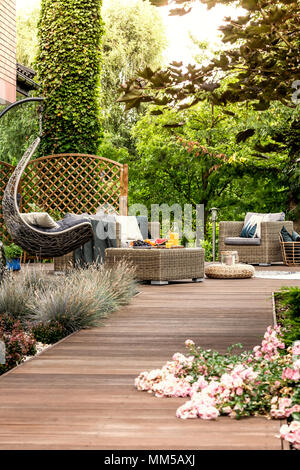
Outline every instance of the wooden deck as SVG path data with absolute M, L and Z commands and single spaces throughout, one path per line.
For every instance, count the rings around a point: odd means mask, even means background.
M 233 343 L 242 342 L 247 350 L 259 343 L 266 327 L 272 323 L 271 292 L 285 285 L 300 285 L 300 281 L 289 281 L 261 279 L 239 280 L 206 280 L 202 284 L 184 282 L 171 284 L 167 286 L 141 286 L 141 294 L 135 297 L 131 305 L 115 313 L 105 320 L 103 327 L 74 334 L 40 355 L 6 374 L 0 378 L 0 449 L 162 449 L 208 449 L 212 450 L 223 449 L 281 449 L 281 441 L 275 437 L 282 422 L 263 418 L 251 418 L 238 421 L 223 417 L 215 421 L 189 420 L 183 421 L 175 417 L 176 408 L 186 399 L 160 399 L 144 392 L 138 392 L 133 385 L 134 379 L 141 371 L 160 367 L 177 351 L 185 352 L 184 341 L 188 338 L 193 339 L 198 345 L 223 351 Z

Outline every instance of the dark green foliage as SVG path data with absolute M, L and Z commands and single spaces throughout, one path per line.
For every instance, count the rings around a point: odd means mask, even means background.
M 291 345 L 295 341 L 300 340 L 300 287 L 283 287 L 280 293 L 276 295 L 277 303 L 277 310 L 280 310 L 280 315 L 279 320 L 280 324 L 284 327 L 284 333 L 283 340 L 287 345 Z
M 27 103 L 18 106 L 11 110 L 4 116 L 0 120 L 0 160 L 11 164 L 15 164 L 25 152 L 28 147 L 34 140 L 38 133 L 39 124 L 38 107 L 35 103 Z M 6 106 L 0 106 L 1 112 Z
M 300 322 L 300 288 L 298 287 L 292 287 L 288 288 L 283 288 L 282 291 L 284 293 L 283 297 L 281 301 L 282 305 L 287 306 L 288 308 L 288 315 L 291 319 L 296 320 L 297 318 Z
M 6 313 L 2 313 L 0 316 L 0 329 L 5 333 L 12 333 L 13 330 L 15 326 L 16 322 L 12 316 Z
M 101 60 L 100 53 L 101 39 L 103 32 L 103 25 L 100 12 L 102 0 L 42 0 L 41 15 L 39 25 L 39 52 L 37 61 L 38 79 L 41 85 L 42 94 L 45 98 L 42 149 L 43 154 L 66 153 L 72 152 L 96 154 L 99 143 L 102 137 L 99 102 L 100 92 L 99 87 Z
M 32 328 L 32 333 L 36 340 L 44 344 L 54 344 L 68 335 L 68 331 L 57 321 L 54 320 L 47 323 L 42 322 L 35 324 Z
M 149 96 L 151 101 L 155 102 L 157 95 L 153 90 L 168 88 L 167 103 L 171 103 L 170 89 L 174 90 L 176 102 L 183 103 L 188 96 L 192 97 L 191 104 L 197 103 L 201 97 L 201 91 L 206 90 L 211 93 L 211 99 L 215 104 L 254 101 L 256 110 L 266 110 L 272 101 L 277 100 L 287 105 L 292 106 L 293 83 L 299 79 L 299 20 L 300 6 L 297 0 L 282 0 L 278 5 L 272 0 L 241 0 L 237 3 L 233 0 L 198 0 L 210 8 L 218 4 L 238 4 L 244 8 L 245 13 L 236 19 L 226 16 L 224 25 L 219 28 L 223 34 L 222 42 L 226 45 L 230 44 L 219 56 L 197 70 L 192 66 L 186 70 L 182 70 L 172 64 L 163 74 L 159 71 L 145 77 L 149 82 L 151 93 L 139 89 L 138 84 L 130 83 L 128 90 L 132 101 L 146 101 Z M 182 7 L 172 10 L 172 14 L 187 14 L 195 0 L 188 0 L 182 5 L 182 0 L 171 0 L 163 2 L 156 0 L 150 1 L 155 5 L 160 6 L 164 4 L 177 5 Z M 220 93 L 215 93 L 214 82 L 217 70 L 223 76 L 229 72 L 235 80 Z M 174 85 L 184 81 L 179 93 L 175 91 Z
M 6 259 L 10 261 L 10 260 L 20 258 L 23 252 L 23 249 L 15 244 L 13 243 L 9 244 L 11 245 L 5 245 L 4 247 L 4 251 Z
M 287 120 L 291 113 L 283 113 L 273 105 L 269 110 L 260 114 L 239 105 L 231 105 L 230 110 L 234 112 L 234 116 L 223 114 L 221 106 L 210 108 L 205 102 L 182 112 L 165 112 L 159 116 L 152 115 L 150 107 L 148 114 L 140 119 L 134 129 L 137 152 L 137 156 L 126 160 L 129 164 L 129 205 L 137 202 L 145 204 L 150 210 L 150 204 L 198 204 L 205 203 L 205 216 L 208 221 L 211 206 L 219 208 L 218 220 L 243 220 L 246 212 L 271 212 L 286 211 L 288 183 L 282 178 L 285 167 L 285 149 L 279 154 L 269 155 L 267 160 L 263 159 L 253 160 L 251 147 L 257 140 L 252 136 L 248 145 L 236 142 L 235 135 L 246 124 L 260 131 L 268 143 L 268 134 L 275 132 L 280 125 Z M 179 123 L 183 121 L 184 125 L 178 128 L 169 128 L 166 124 Z

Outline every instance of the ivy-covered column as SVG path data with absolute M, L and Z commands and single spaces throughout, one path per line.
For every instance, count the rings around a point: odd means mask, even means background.
M 102 132 L 99 99 L 100 92 L 101 48 L 101 38 L 103 34 L 103 23 L 101 17 L 102 0 L 42 0 L 41 16 L 39 23 L 39 52 L 37 60 L 37 69 L 41 86 L 41 92 L 45 99 L 44 104 L 42 149 L 43 155 L 74 152 L 96 154 L 99 143 L 102 137 Z

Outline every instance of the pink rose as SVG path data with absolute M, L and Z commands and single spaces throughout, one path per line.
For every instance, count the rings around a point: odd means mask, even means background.
M 293 346 L 292 349 L 292 354 L 295 355 L 300 355 L 300 341 L 296 341 Z
M 188 348 L 189 348 L 195 345 L 194 341 L 193 341 L 189 339 L 188 338 L 185 342 L 185 346 Z

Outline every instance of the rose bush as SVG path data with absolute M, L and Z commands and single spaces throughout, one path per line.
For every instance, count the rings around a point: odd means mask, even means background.
M 260 346 L 255 346 L 252 351 L 234 355 L 229 351 L 224 355 L 212 350 L 204 350 L 196 346 L 192 340 L 186 340 L 185 344 L 189 352 L 187 356 L 178 352 L 160 369 L 142 372 L 135 380 L 136 389 L 153 393 L 158 397 L 189 397 L 190 399 L 177 409 L 176 416 L 183 419 L 199 417 L 203 419 L 215 419 L 222 414 L 238 419 L 244 416 L 250 416 L 263 415 L 269 418 L 290 418 L 300 412 L 299 398 L 295 399 L 300 375 L 300 362 L 298 358 L 299 346 L 286 348 L 282 340 L 282 335 L 280 326 L 268 327 Z M 291 429 L 283 428 L 280 437 L 287 435 L 296 449 L 300 444 L 298 428 L 295 424 Z
M 0 375 L 6 372 L 19 364 L 28 356 L 34 355 L 36 352 L 36 340 L 30 332 L 26 332 L 23 328 L 20 321 L 11 321 L 4 315 L 2 315 L 0 321 L 0 340 L 5 344 L 5 363 L 0 365 Z

